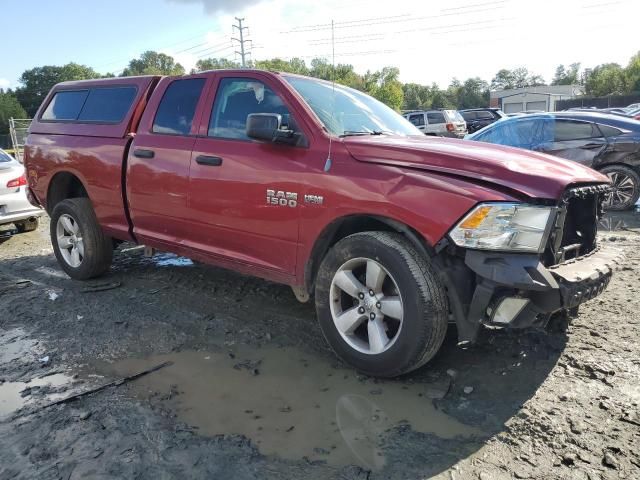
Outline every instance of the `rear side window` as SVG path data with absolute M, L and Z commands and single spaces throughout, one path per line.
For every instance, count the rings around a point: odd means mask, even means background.
M 587 139 L 601 136 L 600 132 L 595 128 L 593 124 L 587 122 L 583 122 L 566 120 L 556 120 L 555 125 L 555 133 L 554 137 L 556 142 Z
M 77 120 L 89 92 L 88 90 L 79 90 L 75 91 L 57 91 L 47 107 L 41 118 L 46 121 L 73 121 Z
M 0 150 L 0 163 L 13 161 L 12 160 L 12 159 L 7 153 L 2 150 Z
M 621 135 L 622 131 L 616 128 L 610 126 L 599 124 L 598 126 L 604 137 L 611 137 Z
M 476 112 L 462 112 L 462 115 L 466 122 L 467 121 L 471 121 L 476 119 L 477 117 Z
M 446 123 L 444 115 L 442 112 L 431 112 L 427 113 L 427 119 L 429 124 L 437 124 Z
M 90 90 L 78 118 L 79 122 L 121 123 L 131 106 L 138 90 L 134 87 L 119 87 L 117 88 L 98 88 Z
M 484 120 L 487 119 L 489 120 L 494 118 L 490 111 L 478 111 L 477 114 L 477 118 L 480 119 Z
M 205 78 L 196 78 L 192 79 L 176 80 L 171 83 L 165 92 L 157 110 L 152 129 L 154 133 L 181 135 L 189 135 L 191 130 L 192 125 L 197 105 L 205 83 Z
M 418 126 L 422 126 L 425 124 L 424 121 L 424 115 L 422 114 L 418 114 L 416 115 L 411 115 L 409 116 L 409 120 L 413 125 Z

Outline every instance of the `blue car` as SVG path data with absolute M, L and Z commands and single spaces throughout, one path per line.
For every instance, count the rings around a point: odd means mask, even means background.
M 550 112 L 502 119 L 465 137 L 464 139 L 504 145 L 542 152 L 575 161 L 600 171 L 612 180 L 613 190 L 605 201 L 605 208 L 612 210 L 625 210 L 633 207 L 640 197 L 640 121 L 620 116 L 595 112 Z

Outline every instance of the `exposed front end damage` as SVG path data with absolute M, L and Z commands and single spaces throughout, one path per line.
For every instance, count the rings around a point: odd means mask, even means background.
M 602 198 L 608 189 L 608 184 L 568 189 L 555 209 L 555 217 L 542 253 L 511 253 L 464 249 L 450 245 L 439 253 L 434 262 L 449 293 L 452 319 L 457 323 L 460 343 L 474 342 L 481 325 L 517 328 L 545 326 L 553 313 L 564 311 L 571 312 L 582 303 L 597 296 L 607 287 L 616 266 L 622 259 L 620 252 L 609 246 L 598 246 L 596 239 L 597 220 L 601 213 Z

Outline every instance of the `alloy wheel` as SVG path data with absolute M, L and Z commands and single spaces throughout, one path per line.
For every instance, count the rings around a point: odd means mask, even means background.
M 77 269 L 81 264 L 85 256 L 83 239 L 79 227 L 78 222 L 71 216 L 67 214 L 63 214 L 57 219 L 56 230 L 57 244 L 60 252 L 65 262 L 70 266 Z
M 622 205 L 632 200 L 635 189 L 634 180 L 629 176 L 622 172 L 616 172 L 614 171 L 606 173 L 612 182 L 612 191 L 606 195 L 604 202 L 605 208 L 617 204 Z
M 403 324 L 404 310 L 401 293 L 396 282 L 386 268 L 373 259 L 363 258 L 356 258 L 347 261 L 336 272 L 331 283 L 330 294 L 330 308 L 335 327 L 348 345 L 359 352 L 373 355 L 385 352 L 393 345 L 400 333 Z

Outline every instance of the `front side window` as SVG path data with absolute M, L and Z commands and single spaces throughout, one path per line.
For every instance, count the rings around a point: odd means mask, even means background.
M 293 87 L 309 106 L 330 133 L 338 136 L 383 133 L 388 133 L 405 136 L 423 136 L 423 133 L 402 116 L 381 102 L 363 93 L 351 88 L 340 85 L 313 79 L 291 76 L 284 76 L 285 80 Z
M 462 115 L 465 121 L 469 122 L 475 120 L 477 117 L 477 112 L 473 111 L 474 112 L 462 112 Z
M 257 80 L 240 78 L 225 78 L 220 81 L 217 91 L 208 131 L 208 136 L 213 137 L 230 139 L 251 140 L 246 134 L 246 127 L 247 119 L 250 114 L 263 113 L 281 114 L 283 127 L 295 130 L 290 113 L 282 100 L 273 90 L 263 83 Z
M 432 125 L 435 124 L 441 124 L 446 123 L 446 121 L 443 113 L 441 112 L 428 112 L 427 114 L 427 118 L 428 124 Z
M 178 135 L 190 135 L 196 108 L 205 83 L 205 78 L 174 80 L 166 90 L 157 110 L 152 129 L 154 133 Z
M 409 115 L 409 120 L 413 125 L 418 126 L 424 126 L 425 122 L 424 121 L 424 114 L 418 114 L 414 115 Z

